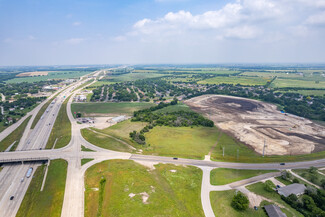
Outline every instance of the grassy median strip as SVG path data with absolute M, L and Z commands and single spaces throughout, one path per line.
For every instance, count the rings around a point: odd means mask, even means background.
M 96 164 L 88 169 L 85 174 L 85 216 L 107 216 L 189 216 L 194 216 L 199 217 L 204 215 L 202 208 L 200 195 L 202 175 L 202 171 L 196 167 L 188 166 L 179 166 L 168 164 L 161 164 L 155 165 L 155 169 L 151 169 L 129 160 L 111 160 Z M 103 179 L 107 179 L 105 185 L 101 183 Z
M 48 171 L 44 188 L 42 192 L 40 190 L 44 174 L 44 165 L 38 168 L 35 173 L 17 214 L 17 217 L 57 217 L 61 216 L 61 212 L 63 203 L 64 194 L 67 172 L 67 161 L 60 159 L 51 161 Z
M 65 146 L 70 142 L 71 138 L 71 123 L 67 114 L 67 104 L 69 100 L 69 96 L 63 103 L 60 109 L 57 117 L 53 127 L 49 138 L 46 147 L 46 149 L 51 149 L 53 146 L 56 139 L 57 139 L 57 141 L 55 146 L 56 150 L 57 148 L 61 148 Z
M 91 158 L 84 158 L 82 159 L 81 160 L 81 165 L 83 165 L 95 159 Z
M 81 145 L 81 151 L 92 152 L 94 152 L 94 150 L 84 147 L 86 146 Z
M 210 181 L 212 185 L 223 185 L 242 180 L 250 178 L 267 173 L 274 172 L 274 170 L 244 170 L 234 169 L 220 168 L 216 168 L 218 169 L 213 169 L 211 172 Z
M 84 138 L 89 142 L 99 147 L 111 150 L 120 151 L 131 151 L 131 150 L 127 145 L 112 138 L 111 137 L 96 133 L 88 129 L 81 129 L 81 133 Z
M 10 134 L 4 139 L 0 142 L 0 151 L 2 152 L 6 150 L 12 143 L 16 141 L 16 142 L 12 148 L 9 150 L 11 151 L 15 150 L 18 145 L 21 138 L 28 123 L 31 117 L 30 115 L 29 117 L 24 120 L 23 123 Z

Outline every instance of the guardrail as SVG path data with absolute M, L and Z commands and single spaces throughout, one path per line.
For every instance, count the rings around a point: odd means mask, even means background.
M 7 163 L 25 162 L 44 162 L 49 160 L 49 158 L 15 158 L 11 159 L 0 159 L 0 164 Z

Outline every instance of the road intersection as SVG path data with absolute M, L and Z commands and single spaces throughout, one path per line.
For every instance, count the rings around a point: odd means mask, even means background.
M 79 217 L 84 216 L 84 175 L 86 170 L 93 165 L 105 160 L 118 159 L 128 159 L 138 161 L 148 161 L 158 163 L 165 163 L 180 164 L 196 166 L 202 169 L 203 173 L 201 196 L 202 205 L 205 215 L 209 217 L 214 216 L 211 205 L 209 195 L 210 191 L 215 190 L 210 184 L 210 171 L 214 168 L 221 167 L 225 168 L 246 169 L 255 169 L 272 170 L 302 168 L 309 168 L 310 166 L 325 167 L 325 159 L 311 161 L 288 163 L 281 166 L 277 163 L 265 163 L 261 164 L 243 163 L 234 163 L 203 160 L 185 159 L 179 158 L 176 160 L 170 157 L 142 155 L 107 150 L 90 143 L 83 138 L 80 131 L 82 125 L 78 124 L 74 118 L 71 111 L 71 105 L 73 98 L 80 90 L 72 91 L 77 85 L 81 85 L 82 81 L 72 85 L 59 95 L 56 104 L 54 104 L 52 109 L 47 116 L 40 120 L 35 129 L 30 132 L 28 127 L 23 141 L 20 144 L 15 152 L 4 152 L 0 153 L 0 161 L 4 160 L 17 159 L 24 160 L 28 158 L 48 158 L 49 160 L 58 159 L 65 159 L 68 163 L 67 175 L 65 188 L 64 199 L 61 216 L 64 217 Z M 30 180 L 21 185 L 17 182 L 19 174 L 23 174 L 31 164 L 24 165 L 6 166 L 0 173 L 0 186 L 3 184 L 7 188 L 1 187 L 0 194 L 5 195 L 0 198 L 0 216 L 15 216 L 18 210 L 23 197 L 27 190 Z M 56 117 L 63 101 L 63 96 L 67 97 L 71 95 L 67 107 L 67 112 L 71 125 L 71 139 L 69 144 L 65 147 L 59 149 L 43 150 L 34 150 L 45 146 L 49 136 Z M 14 203 L 8 202 L 11 194 L 18 194 L 18 200 Z M 81 158 L 92 158 L 95 159 L 81 166 Z M 94 150 L 94 152 L 81 151 L 81 146 Z M 89 81 L 89 79 L 83 79 L 83 83 Z M 101 71 L 97 71 L 94 75 L 98 75 Z M 19 188 L 15 188 L 15 185 L 19 185 Z M 38 142 L 43 140 L 43 144 Z M 36 115 L 37 111 L 32 114 Z M 32 118 L 29 124 L 32 123 Z M 16 189 L 11 191 L 10 189 Z

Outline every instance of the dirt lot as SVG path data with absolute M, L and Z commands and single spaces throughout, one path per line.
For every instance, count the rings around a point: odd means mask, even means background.
M 40 76 L 44 76 L 49 75 L 47 74 L 51 71 L 36 71 L 32 72 L 27 72 L 21 73 L 15 76 L 18 77 L 27 77 Z
M 289 114 L 283 114 L 277 110 L 275 105 L 250 99 L 236 97 L 216 95 L 204 95 L 185 101 L 192 109 L 203 114 L 210 119 L 214 121 L 215 125 L 224 131 L 230 134 L 243 143 L 251 147 L 257 152 L 261 154 L 263 153 L 264 140 L 266 145 L 265 152 L 266 155 L 291 155 L 304 154 L 321 151 L 325 150 L 325 127 L 316 124 L 306 119 Z

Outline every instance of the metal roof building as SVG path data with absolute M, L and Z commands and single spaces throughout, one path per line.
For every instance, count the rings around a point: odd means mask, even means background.
M 305 185 L 296 183 L 283 187 L 277 189 L 279 190 L 277 190 L 279 194 L 284 196 L 287 197 L 292 194 L 296 195 L 297 196 L 304 194 L 304 193 L 306 189 Z
M 272 205 L 268 205 L 264 206 L 265 210 L 267 213 L 269 217 L 287 217 L 285 213 L 282 212 L 278 206 L 271 204 Z

